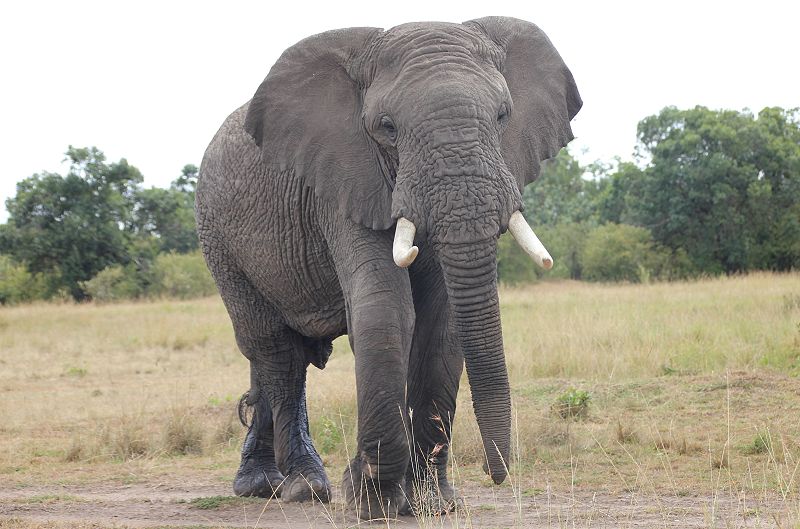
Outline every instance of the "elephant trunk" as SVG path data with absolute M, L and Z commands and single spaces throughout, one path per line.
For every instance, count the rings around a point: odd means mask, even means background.
M 474 409 L 482 439 L 490 477 L 499 485 L 506 477 L 510 446 L 510 399 L 508 375 L 505 363 L 496 279 L 496 238 L 479 244 L 439 244 L 436 250 L 442 267 L 446 287 L 452 310 L 455 329 L 462 345 L 466 368 L 471 390 Z

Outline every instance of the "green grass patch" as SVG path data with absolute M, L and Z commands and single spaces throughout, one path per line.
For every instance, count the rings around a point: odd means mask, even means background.
M 232 506 L 244 505 L 248 504 L 265 502 L 265 499 L 256 497 L 219 496 L 212 496 L 210 497 L 201 497 L 195 498 L 189 501 L 191 506 L 198 509 L 210 510 L 226 508 Z

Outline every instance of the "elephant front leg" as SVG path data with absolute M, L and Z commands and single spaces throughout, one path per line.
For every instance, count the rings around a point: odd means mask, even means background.
M 350 298 L 349 329 L 350 340 L 355 355 L 358 411 L 358 439 L 357 454 L 343 474 L 343 493 L 349 505 L 357 510 L 361 519 L 371 519 L 393 517 L 405 507 L 406 499 L 403 485 L 408 459 L 409 433 L 405 419 L 405 384 L 410 344 L 414 322 L 413 309 L 407 275 L 390 262 L 385 269 L 372 269 L 374 274 L 354 278 L 354 295 Z
M 462 501 L 448 475 L 448 465 L 452 426 L 456 410 L 456 399 L 463 367 L 463 356 L 450 322 L 448 301 L 440 266 L 427 252 L 423 252 L 427 259 L 418 261 L 411 270 L 411 280 L 417 321 L 412 342 L 408 375 L 408 407 L 412 416 L 413 449 L 405 481 L 411 498 L 410 507 L 418 512 L 435 514 L 454 510 Z

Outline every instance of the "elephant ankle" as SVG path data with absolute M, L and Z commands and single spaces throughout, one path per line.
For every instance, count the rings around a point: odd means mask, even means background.
M 424 457 L 421 453 L 411 459 L 406 475 L 405 487 L 409 500 L 409 511 L 419 515 L 437 515 L 450 512 L 463 505 L 463 500 L 448 478 L 448 452 L 446 447 L 437 450 L 435 454 Z
M 394 481 L 399 482 L 405 480 L 408 465 L 408 461 L 407 457 L 403 457 L 391 459 L 387 457 L 371 457 L 364 453 L 359 457 L 354 459 L 350 465 L 357 465 L 359 474 L 373 480 L 382 481 Z
M 324 466 L 319 456 L 315 452 L 297 456 L 286 461 L 281 467 L 286 475 L 305 475 L 320 474 L 325 475 Z
M 360 458 L 355 458 L 344 471 L 342 482 L 342 494 L 348 507 L 356 511 L 361 520 L 371 520 L 393 518 L 400 514 L 405 514 L 409 512 L 407 496 L 402 478 L 398 480 L 373 479 L 362 471 L 364 465 Z

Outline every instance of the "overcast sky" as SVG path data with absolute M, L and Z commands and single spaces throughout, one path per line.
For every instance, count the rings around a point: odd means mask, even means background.
M 601 2 L 467 1 L 325 2 L 318 5 L 302 0 L 191 2 L 124 0 L 93 2 L 72 0 L 59 2 L 13 1 L 0 6 L 0 181 L 0 221 L 6 219 L 4 200 L 15 193 L 15 182 L 42 170 L 64 172 L 63 155 L 68 145 L 99 147 L 112 161 L 124 157 L 144 173 L 146 185 L 166 186 L 187 162 L 199 165 L 204 149 L 226 115 L 250 97 L 284 48 L 309 35 L 338 27 L 371 26 L 387 28 L 409 21 L 434 20 L 457 22 L 488 15 L 509 15 L 537 23 L 550 37 L 576 78 L 585 105 L 572 126 L 577 137 L 570 149 L 585 162 L 632 157 L 638 120 L 669 105 L 761 110 L 764 106 L 800 107 L 800 9 L 797 1 L 717 2 Z

